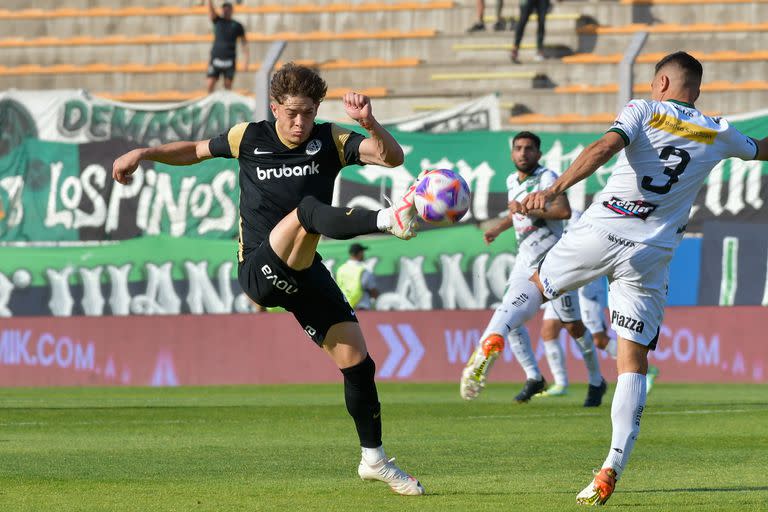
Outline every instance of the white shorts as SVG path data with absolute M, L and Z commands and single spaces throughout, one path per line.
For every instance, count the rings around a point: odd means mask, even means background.
M 544 312 L 543 319 L 548 320 L 559 320 L 564 323 L 569 323 L 578 321 L 582 319 L 579 296 L 576 291 L 570 291 L 564 293 L 558 297 L 548 302 L 544 305 Z
M 602 332 L 607 331 L 607 326 L 605 321 L 606 295 L 606 280 L 603 276 L 581 287 L 578 291 L 581 315 L 583 323 L 591 333 Z
M 657 341 L 667 297 L 668 273 L 673 249 L 648 245 L 630 241 L 591 225 L 582 219 L 563 236 L 547 254 L 541 265 L 539 273 L 545 296 L 550 299 L 556 298 L 565 291 L 574 290 L 601 276 L 607 276 L 609 280 L 609 305 L 611 312 L 611 325 L 619 336 L 654 349 Z

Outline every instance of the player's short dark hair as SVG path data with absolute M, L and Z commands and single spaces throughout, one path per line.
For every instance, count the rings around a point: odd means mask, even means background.
M 289 62 L 283 65 L 272 77 L 270 88 L 270 95 L 277 103 L 282 104 L 286 97 L 291 96 L 305 96 L 311 98 L 317 105 L 323 100 L 327 91 L 327 84 L 315 71 L 308 67 Z
M 522 131 L 515 135 L 512 142 L 513 146 L 519 139 L 528 139 L 532 140 L 537 150 L 540 150 L 541 144 L 540 137 L 533 133 L 529 131 Z
M 658 74 L 661 69 L 668 65 L 673 64 L 680 68 L 684 74 L 684 86 L 689 87 L 698 87 L 701 83 L 703 75 L 703 68 L 701 62 L 689 54 L 683 51 L 679 51 L 667 55 L 658 62 L 655 67 L 655 74 Z

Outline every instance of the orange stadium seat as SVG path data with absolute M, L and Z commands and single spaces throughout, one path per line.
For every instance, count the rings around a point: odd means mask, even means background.
M 721 51 L 709 53 L 694 52 L 690 54 L 703 62 L 723 62 L 756 61 L 768 60 L 768 51 L 739 52 L 737 51 Z M 587 53 L 583 53 L 562 57 L 562 62 L 568 64 L 617 64 L 621 62 L 622 54 L 599 55 Z M 655 63 L 666 55 L 664 52 L 651 53 L 643 54 L 638 57 L 636 62 L 643 63 Z
M 20 76 L 26 74 L 39 74 L 43 75 L 64 74 L 122 73 L 201 72 L 206 71 L 208 64 L 204 61 L 185 64 L 181 64 L 173 62 L 164 62 L 151 64 L 135 63 L 112 64 L 106 63 L 95 63 L 78 65 L 68 64 L 62 64 L 47 66 L 32 65 L 0 66 L 0 75 L 11 76 Z M 297 60 L 296 63 L 325 70 L 392 68 L 416 67 L 421 63 L 420 59 L 413 57 L 405 57 L 393 60 L 387 60 L 379 58 L 372 58 L 353 61 L 346 59 L 331 60 L 323 62 L 319 62 L 312 60 Z M 252 63 L 248 71 L 257 71 L 260 63 Z M 279 62 L 277 65 L 278 69 L 283 63 Z
M 758 80 L 736 83 L 723 80 L 702 84 L 701 91 L 720 92 L 741 91 L 768 90 L 768 81 Z M 611 93 L 617 93 L 619 89 L 618 83 L 610 83 L 601 85 L 575 84 L 555 87 L 554 91 L 559 94 L 588 94 Z M 650 93 L 650 84 L 636 84 L 634 87 L 634 93 Z
M 736 32 L 745 32 L 768 31 L 768 23 L 732 23 L 722 24 L 702 23 L 686 25 L 682 24 L 659 24 L 651 25 L 638 23 L 618 26 L 601 26 L 593 24 L 583 26 L 577 29 L 578 34 L 631 34 L 642 31 L 652 33 L 681 33 L 702 32 L 711 33 Z
M 167 5 L 154 7 L 134 6 L 115 8 L 96 7 L 79 9 L 75 8 L 41 9 L 35 8 L 16 10 L 0 9 L 0 19 L 41 19 L 71 17 L 116 17 L 139 16 L 166 16 L 207 15 L 208 11 L 206 6 L 185 7 L 176 5 Z M 237 12 L 244 14 L 263 14 L 296 13 L 312 14 L 330 12 L 367 12 L 423 10 L 449 9 L 454 7 L 454 2 L 449 0 L 433 0 L 426 2 L 404 1 L 391 3 L 385 2 L 376 2 L 354 3 L 341 2 L 324 5 L 311 3 L 290 5 L 273 4 L 257 5 L 238 5 Z
M 102 46 L 107 45 L 169 44 L 208 42 L 212 41 L 212 34 L 177 33 L 168 35 L 148 34 L 132 36 L 116 35 L 95 38 L 90 36 L 78 36 L 65 38 L 45 37 L 26 39 L 17 37 L 0 39 L 0 47 L 10 48 L 15 47 L 81 46 L 86 45 Z M 435 37 L 437 32 L 433 29 L 419 29 L 410 31 L 392 30 L 387 30 L 375 32 L 357 31 L 343 32 L 335 32 L 319 31 L 306 33 L 288 32 L 272 34 L 248 33 L 247 37 L 251 41 L 274 41 L 278 40 L 297 41 L 308 41 L 368 39 L 392 39 L 425 38 Z
M 98 92 L 94 96 L 125 102 L 168 102 L 185 101 L 206 96 L 206 92 L 202 90 L 192 91 L 165 90 L 148 93 L 143 91 L 129 91 L 120 93 Z M 387 96 L 388 90 L 384 87 L 370 87 L 372 88 L 357 89 L 356 91 L 370 97 L 379 98 Z M 338 99 L 352 89 L 346 88 L 335 88 L 327 90 L 326 99 Z M 253 96 L 253 92 L 246 89 L 239 89 L 234 92 L 247 96 Z

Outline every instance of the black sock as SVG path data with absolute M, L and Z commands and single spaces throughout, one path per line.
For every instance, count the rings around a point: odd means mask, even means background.
M 344 240 L 360 235 L 380 232 L 377 226 L 377 211 L 357 208 L 343 208 L 330 206 L 321 202 L 313 196 L 306 196 L 300 202 L 297 209 L 299 221 L 306 231 L 313 234 L 321 234 L 330 238 Z
M 352 367 L 340 369 L 344 376 L 345 399 L 348 412 L 354 420 L 360 441 L 361 446 L 367 448 L 376 448 L 382 445 L 382 432 L 380 412 L 380 405 L 374 380 L 375 370 L 375 362 L 367 355 L 363 361 Z

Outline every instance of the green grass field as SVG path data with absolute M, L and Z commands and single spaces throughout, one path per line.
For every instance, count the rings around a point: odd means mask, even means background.
M 610 404 L 593 411 L 580 408 L 585 386 L 573 386 L 570 397 L 540 399 L 524 406 L 509 403 L 520 385 L 493 384 L 478 402 L 464 403 L 458 398 L 457 384 L 380 384 L 386 450 L 425 485 L 427 497 L 395 496 L 385 484 L 361 482 L 355 473 L 359 455 L 353 425 L 344 408 L 341 385 L 149 389 L 0 389 L 0 511 L 240 511 L 263 510 L 296 511 L 446 511 L 553 510 L 576 509 L 575 497 L 605 457 L 610 436 Z M 649 398 L 640 438 L 628 469 L 608 505 L 626 510 L 768 510 L 768 387 L 744 385 L 673 385 L 660 382 Z

